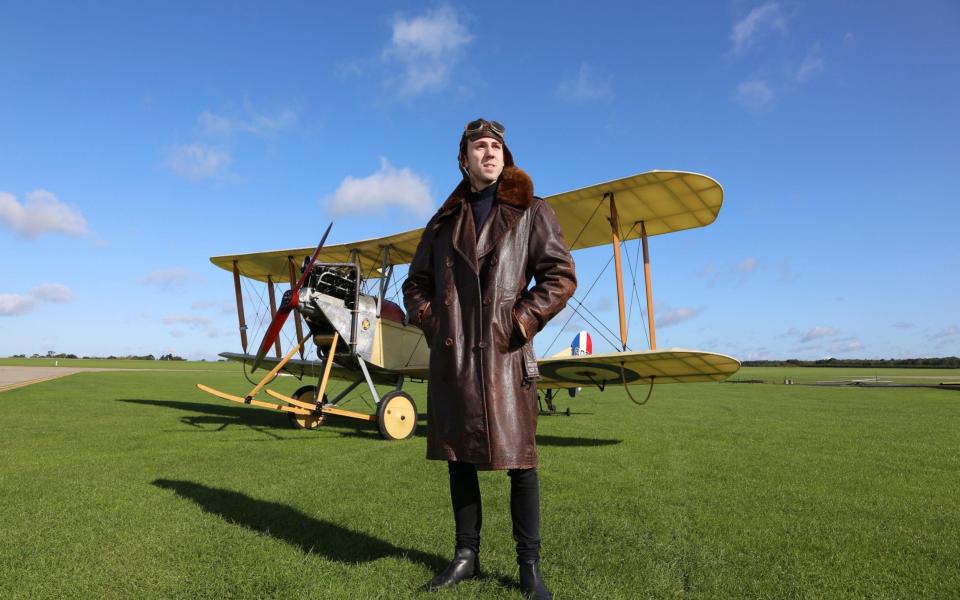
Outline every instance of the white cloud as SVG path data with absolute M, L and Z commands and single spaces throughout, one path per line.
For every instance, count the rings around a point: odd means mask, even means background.
M 613 93 L 609 77 L 603 77 L 594 72 L 593 68 L 582 62 L 576 75 L 561 82 L 558 89 L 560 95 L 568 101 L 576 103 L 584 103 L 593 101 L 613 99 Z
M 283 108 L 272 114 L 264 114 L 257 112 L 249 102 L 245 102 L 242 116 L 227 116 L 208 111 L 204 111 L 198 118 L 202 130 L 207 134 L 228 136 L 238 132 L 261 136 L 269 135 L 292 127 L 298 122 L 298 112 L 289 108 Z
M 233 314 L 236 309 L 234 304 L 228 301 L 216 300 L 197 300 L 191 303 L 191 308 L 196 310 L 217 309 L 218 314 Z
M 838 340 L 828 345 L 827 351 L 832 354 L 838 354 L 852 352 L 861 350 L 865 348 L 864 344 L 858 340 L 853 338 L 847 338 L 849 339 Z
M 190 327 L 204 327 L 210 324 L 210 319 L 204 316 L 187 314 L 176 314 L 163 317 L 162 322 L 167 325 L 173 325 L 178 324 Z
M 438 91 L 446 86 L 453 68 L 459 60 L 463 48 L 474 38 L 462 21 L 461 16 L 453 7 L 445 5 L 433 10 L 428 10 L 425 14 L 408 19 L 398 16 L 394 18 L 392 25 L 393 32 L 391 42 L 382 54 L 386 60 L 398 62 L 403 66 L 403 74 L 391 83 L 395 84 L 402 95 L 409 96 Z
M 167 166 L 180 176 L 193 181 L 215 176 L 224 170 L 232 162 L 232 157 L 226 150 L 196 142 L 190 144 L 175 146 L 168 151 Z
M 36 301 L 32 296 L 16 294 L 0 294 L 0 316 L 12 316 L 24 314 L 31 312 L 36 307 Z
M 838 330 L 834 328 L 825 326 L 816 326 L 803 335 L 800 340 L 800 343 L 806 343 L 816 339 L 827 337 L 832 337 L 838 335 Z
M 0 316 L 12 316 L 26 314 L 33 311 L 40 303 L 48 302 L 65 303 L 73 300 L 73 292 L 65 285 L 53 283 L 46 283 L 35 288 L 28 294 L 0 294 Z
M 792 269 L 788 263 L 784 262 L 779 262 L 774 264 L 774 268 L 777 273 L 777 281 L 785 283 L 794 281 L 799 278 L 799 275 Z
M 713 279 L 717 271 L 717 268 L 714 263 L 708 263 L 694 274 L 697 279 Z
M 752 110 L 761 110 L 769 105 L 775 99 L 775 94 L 773 90 L 765 80 L 749 80 L 740 83 L 737 88 L 733 96 L 734 101 Z
M 819 42 L 813 46 L 797 70 L 795 77 L 798 82 L 803 83 L 810 81 L 818 74 L 824 70 L 824 62 L 821 54 Z
M 398 169 L 389 164 L 386 158 L 381 158 L 380 170 L 364 178 L 346 177 L 333 195 L 325 201 L 332 214 L 337 215 L 352 213 L 367 213 L 372 210 L 382 210 L 390 206 L 398 206 L 413 212 L 419 216 L 424 216 L 431 211 L 433 204 L 428 181 L 412 172 L 409 168 Z
M 12 194 L 0 191 L 0 220 L 21 237 L 35 239 L 45 233 L 62 233 L 73 236 L 84 236 L 87 232 L 87 224 L 85 218 L 76 210 L 59 201 L 53 193 L 43 189 L 38 189 L 27 194 L 25 202 L 22 206 Z
M 939 340 L 953 338 L 957 337 L 960 333 L 960 329 L 954 325 L 955 326 L 950 326 L 940 331 L 930 335 L 928 337 L 929 340 Z
M 40 285 L 32 291 L 33 297 L 39 301 L 62 303 L 73 301 L 73 292 L 65 285 L 53 283 L 49 283 Z
M 660 314 L 656 319 L 656 326 L 662 328 L 669 327 L 691 319 L 697 316 L 703 312 L 704 308 L 695 308 L 684 307 L 676 309 L 672 309 Z
M 734 53 L 742 53 L 754 45 L 762 38 L 774 32 L 785 34 L 787 30 L 787 19 L 778 2 L 769 2 L 755 8 L 745 17 L 734 25 L 731 35 Z
M 182 267 L 170 267 L 172 268 L 157 269 L 153 270 L 139 281 L 142 283 L 153 285 L 165 290 L 181 288 L 192 281 L 204 281 L 202 277 Z
M 161 319 L 163 324 L 171 327 L 169 334 L 173 337 L 180 338 L 188 336 L 191 332 L 202 334 L 209 338 L 223 337 L 227 333 L 218 329 L 217 324 L 211 319 L 202 315 L 188 314 L 174 314 L 166 316 Z
M 757 270 L 759 266 L 758 262 L 755 258 L 751 257 L 747 257 L 736 266 L 738 272 L 745 273 L 751 273 Z

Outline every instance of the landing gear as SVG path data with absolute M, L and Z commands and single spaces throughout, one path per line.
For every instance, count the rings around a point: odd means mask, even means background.
M 292 427 L 299 429 L 305 429 L 312 430 L 318 428 L 325 420 L 325 416 L 319 413 L 308 415 L 303 415 L 292 413 L 288 413 L 288 417 Z M 311 385 L 307 385 L 298 389 L 292 396 L 293 399 L 310 404 L 316 404 L 316 400 L 317 386 Z M 326 403 L 326 394 L 322 400 Z
M 376 418 L 381 435 L 384 439 L 393 441 L 409 439 L 415 433 L 417 421 L 417 410 L 411 396 L 405 392 L 399 391 L 391 391 L 383 396 L 378 406 Z

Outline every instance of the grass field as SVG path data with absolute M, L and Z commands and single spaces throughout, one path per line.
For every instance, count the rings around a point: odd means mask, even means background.
M 179 370 L 215 370 L 239 372 L 239 364 L 225 361 L 210 362 L 192 361 L 131 360 L 127 359 L 104 359 L 100 358 L 80 359 L 25 358 L 0 358 L 0 366 L 20 366 L 92 368 Z
M 396 443 L 381 442 L 374 428 L 336 420 L 313 432 L 289 429 L 282 414 L 218 401 L 193 388 L 198 380 L 234 393 L 250 387 L 232 367 L 221 372 L 137 371 L 79 374 L 0 394 L 0 498 L 0 598 L 399 598 L 425 596 L 418 590 L 453 552 L 444 464 L 424 461 L 424 438 Z M 659 386 L 648 406 L 634 407 L 617 388 L 558 402 L 575 415 L 541 418 L 538 438 L 541 456 L 545 575 L 557 598 L 954 598 L 960 596 L 960 392 L 928 389 L 822 388 L 808 386 L 699 384 Z M 502 473 L 482 473 L 484 501 L 483 577 L 434 598 L 517 598 L 513 544 L 510 534 L 507 477 Z M 290 392 L 300 382 L 284 377 L 277 388 Z M 423 386 L 411 385 L 423 413 Z M 764 378 L 745 368 L 737 378 Z M 844 370 L 827 369 L 839 379 Z

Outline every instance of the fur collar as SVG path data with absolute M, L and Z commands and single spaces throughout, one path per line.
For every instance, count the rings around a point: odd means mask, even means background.
M 521 211 L 525 210 L 533 203 L 533 183 L 529 176 L 522 170 L 514 166 L 505 166 L 500 177 L 496 197 L 497 202 L 508 205 Z M 438 211 L 438 216 L 442 217 L 452 213 L 462 206 L 470 192 L 470 185 L 468 180 L 464 179 L 460 183 L 450 195 Z

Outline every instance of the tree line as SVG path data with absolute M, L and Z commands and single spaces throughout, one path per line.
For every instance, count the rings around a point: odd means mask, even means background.
M 185 361 L 186 359 L 169 353 L 162 355 L 158 358 L 152 354 L 144 355 L 131 355 L 117 356 L 111 355 L 106 357 L 94 356 L 79 356 L 75 354 L 67 353 L 56 353 L 53 351 L 49 351 L 44 355 L 36 353 L 29 356 L 22 354 L 15 354 L 9 358 L 28 358 L 35 359 L 42 358 L 65 359 L 94 359 L 117 360 L 150 360 Z
M 814 360 L 800 360 L 796 359 L 780 360 L 763 360 L 743 361 L 741 366 L 754 367 L 782 367 L 786 366 L 803 367 L 842 367 L 879 368 L 890 367 L 913 368 L 960 368 L 960 357 L 952 356 L 948 357 L 915 358 L 899 359 L 842 359 L 834 358 Z

